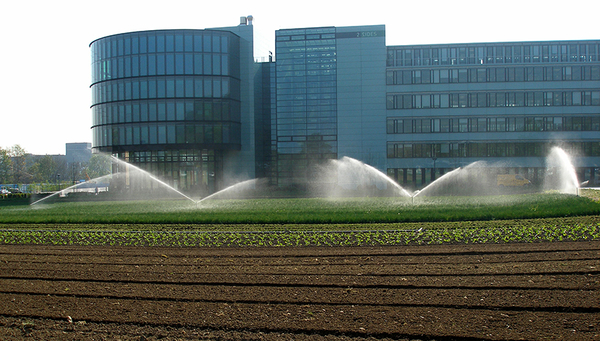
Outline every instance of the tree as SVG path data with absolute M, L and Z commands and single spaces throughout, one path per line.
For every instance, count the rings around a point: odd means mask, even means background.
M 23 147 L 17 144 L 10 148 L 9 153 L 12 160 L 12 173 L 13 177 L 12 182 L 15 183 L 28 183 L 31 177 L 26 171 L 26 161 L 28 155 Z
M 112 163 L 111 159 L 109 155 L 101 154 L 93 154 L 90 159 L 88 165 L 86 169 L 86 175 L 91 179 L 106 175 L 111 173 L 111 167 Z
M 29 171 L 32 175 L 34 181 L 39 182 L 50 182 L 56 178 L 56 174 L 58 174 L 58 165 L 56 161 L 49 155 L 45 155 L 36 161 L 29 169 Z
M 13 166 L 9 150 L 7 149 L 0 148 L 0 183 L 7 184 L 12 182 L 12 172 Z

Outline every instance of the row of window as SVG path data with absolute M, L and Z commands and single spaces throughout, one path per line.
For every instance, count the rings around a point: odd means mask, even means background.
M 509 82 L 544 81 L 570 81 L 593 80 L 600 80 L 600 66 L 566 66 L 544 67 L 508 67 L 486 68 L 436 69 L 406 70 L 393 70 L 387 71 L 386 81 L 388 85 L 427 84 L 464 83 Z
M 411 119 L 399 119 L 391 118 L 387 119 L 387 134 L 420 133 L 455 133 L 478 132 L 509 132 L 542 131 L 600 131 L 600 116 L 580 116 L 574 117 L 570 116 L 566 117 L 558 116 L 532 116 L 528 117 L 481 117 L 459 118 L 433 118 Z
M 138 78 L 123 80 L 117 80 L 94 84 L 91 88 L 92 92 L 92 103 L 95 104 L 108 102 L 132 100 L 163 98 L 227 98 L 240 99 L 240 80 L 229 77 L 201 76 L 189 77 L 160 77 Z
M 600 91 L 520 91 L 518 92 L 485 92 L 451 93 L 407 94 L 388 94 L 386 106 L 388 110 L 399 109 L 420 109 L 443 108 L 477 108 L 500 107 L 528 107 L 551 106 L 595 106 L 600 105 Z
M 428 184 L 432 181 L 440 177 L 446 173 L 452 170 L 452 168 L 424 168 L 387 168 L 387 174 L 388 176 L 406 188 L 414 188 L 414 186 L 420 187 L 420 186 Z M 515 174 L 519 174 L 526 179 L 537 181 L 545 170 L 545 168 L 535 167 L 506 167 L 508 168 L 487 169 L 497 174 Z M 435 173 L 432 179 L 432 173 Z M 587 173 L 589 174 L 589 168 Z
M 275 32 L 276 37 L 294 36 L 298 35 L 313 34 L 319 34 L 336 33 L 336 27 L 318 27 L 316 28 L 306 28 L 286 29 L 282 29 Z
M 330 39 L 335 39 L 335 33 L 325 33 L 321 34 L 307 34 L 289 35 L 285 35 L 277 36 L 276 39 L 277 42 L 288 41 L 309 40 Z
M 330 61 L 326 62 L 321 59 L 314 59 L 312 60 L 306 60 L 300 64 L 277 65 L 276 70 L 278 72 L 290 71 L 305 70 L 331 69 L 333 69 L 337 67 L 335 60 Z
M 236 101 L 220 100 L 192 100 L 162 101 L 158 100 L 156 101 L 127 102 L 104 104 L 93 107 L 93 126 L 99 125 L 129 123 L 146 122 L 183 121 L 227 121 L 240 122 L 240 103 Z
M 175 31 L 155 32 L 146 33 L 142 32 L 113 36 L 100 39 L 91 44 L 92 61 L 97 61 L 114 57 L 139 54 L 151 53 L 174 52 L 191 52 L 228 53 L 232 48 L 231 44 L 235 46 L 239 45 L 239 38 L 230 32 L 220 31 L 197 31 L 186 30 L 182 31 Z
M 337 143 L 334 141 L 306 141 L 302 142 L 279 142 L 277 145 L 277 152 L 284 154 L 291 154 L 306 153 L 312 155 L 320 154 L 337 153 Z
M 137 164 L 138 163 L 163 162 L 214 162 L 215 158 L 215 151 L 210 149 L 191 149 L 189 150 L 184 149 L 180 150 L 170 150 L 148 151 L 132 151 L 127 153 L 119 158 L 131 163 Z
M 324 140 L 330 140 L 335 139 L 335 135 L 337 130 L 336 123 L 307 123 L 309 124 L 291 125 L 277 125 L 277 133 L 278 131 L 277 141 L 281 142 L 296 141 L 303 141 L 310 140 L 312 134 L 322 136 Z
M 216 178 L 221 174 L 216 174 L 216 170 L 221 168 L 222 160 L 222 152 L 211 149 L 197 149 L 191 150 L 183 149 L 181 150 L 166 150 L 134 152 L 135 151 L 122 152 L 114 154 L 118 158 L 134 164 L 138 167 L 162 179 L 170 185 L 177 189 L 192 190 L 195 194 L 206 195 L 216 190 L 215 186 Z M 147 188 L 158 188 L 155 181 L 145 181 L 139 179 L 130 183 L 130 187 Z
M 402 46 L 388 47 L 387 58 L 387 66 L 448 65 L 466 65 L 489 64 L 520 63 L 547 63 L 570 62 L 593 62 L 598 61 L 599 44 L 595 41 L 591 42 L 566 42 L 544 43 L 517 43 L 509 45 L 498 45 L 474 44 L 452 47 L 446 46 L 408 47 Z
M 328 50 L 335 49 L 336 43 L 334 36 L 332 39 L 301 39 L 305 36 L 292 36 L 291 41 L 281 40 L 282 37 L 278 37 L 277 51 L 290 52 L 298 47 L 302 48 L 302 50 L 311 51 L 317 51 L 321 50 L 321 47 L 325 47 Z
M 106 80 L 121 78 L 144 76 L 167 75 L 239 75 L 239 67 L 236 67 L 236 61 L 231 59 L 229 54 L 187 53 L 178 54 L 172 53 L 170 54 L 159 54 L 137 55 L 106 59 L 92 63 L 92 82 L 94 83 Z
M 336 49 L 336 43 L 335 39 L 321 39 L 303 40 L 293 39 L 290 41 L 281 41 L 279 36 L 276 45 L 276 53 L 278 60 L 278 66 L 279 64 L 279 57 L 285 57 L 282 59 L 288 59 L 294 55 L 298 55 L 298 58 L 305 58 L 309 59 L 313 58 L 317 58 L 321 56 L 327 57 L 335 59 Z
M 282 94 L 281 91 L 277 97 L 277 99 L 280 103 L 287 101 L 301 101 L 305 103 L 308 101 L 333 100 L 337 98 L 337 92 L 322 92 L 317 91 L 308 93 L 286 94 Z M 326 90 L 333 91 L 333 89 L 324 89 Z
M 331 80 L 324 80 L 316 82 L 310 81 L 304 81 L 300 84 L 291 81 L 285 82 L 281 78 L 275 87 L 278 95 L 310 94 L 322 94 L 326 93 L 334 95 L 337 95 L 336 82 Z M 273 85 L 276 80 L 272 80 Z
M 337 74 L 337 69 L 320 69 L 316 70 L 303 70 L 289 71 L 277 72 L 277 80 L 281 79 L 285 82 L 287 77 L 287 81 L 293 81 L 294 77 L 298 78 L 299 77 L 307 77 L 305 78 L 314 77 L 312 81 L 326 81 L 327 77 L 335 78 Z
M 291 141 L 292 139 L 296 140 L 299 138 L 303 139 L 311 136 L 312 135 L 331 136 L 335 136 L 337 132 L 336 124 L 327 124 L 327 126 L 331 128 L 325 128 L 326 125 L 311 125 L 312 129 L 308 129 L 306 124 L 295 126 L 281 127 L 277 132 L 278 141 Z
M 173 123 L 163 124 L 150 124 L 144 124 L 94 127 L 93 131 L 94 147 L 115 146 L 169 144 L 229 144 L 240 145 L 241 141 L 241 130 L 239 123 L 226 123 L 182 124 Z
M 413 143 L 391 142 L 387 144 L 387 158 L 426 158 L 439 157 L 462 158 L 513 157 L 543 157 L 549 154 L 553 146 L 545 142 L 470 142 L 448 143 Z M 570 156 L 600 156 L 600 142 L 567 142 L 562 147 Z
M 278 73 L 276 81 L 278 94 L 280 89 L 285 89 L 287 94 L 290 90 L 287 89 L 311 89 L 310 92 L 325 92 L 330 93 L 335 92 L 335 87 L 330 84 L 337 84 L 336 80 L 337 78 L 335 74 L 327 73 L 329 74 L 306 74 L 298 76 L 291 73 L 289 73 L 284 76 Z

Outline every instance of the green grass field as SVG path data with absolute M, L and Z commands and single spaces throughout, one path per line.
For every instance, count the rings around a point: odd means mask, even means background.
M 478 197 L 438 197 L 392 198 L 302 199 L 255 199 L 233 200 L 210 200 L 199 203 L 186 200 L 158 201 L 140 201 L 57 202 L 48 204 L 42 203 L 30 206 L 0 206 L 0 224 L 187 224 L 361 224 L 384 223 L 463 221 L 482 221 L 533 218 L 581 216 L 600 214 L 600 204 L 588 197 L 558 194 L 529 194 L 525 195 Z

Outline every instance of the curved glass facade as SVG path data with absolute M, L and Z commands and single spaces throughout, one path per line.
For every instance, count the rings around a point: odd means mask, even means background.
M 224 152 L 241 150 L 240 61 L 240 37 L 231 32 L 215 30 L 161 30 L 126 33 L 101 38 L 90 44 L 92 59 L 92 78 L 93 150 L 107 152 L 150 171 L 181 189 L 195 190 L 200 187 L 210 192 L 215 191 Z

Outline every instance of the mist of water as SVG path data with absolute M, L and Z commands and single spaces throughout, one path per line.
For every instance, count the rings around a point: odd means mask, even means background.
M 259 179 L 251 179 L 244 181 L 240 182 L 225 188 L 225 189 L 221 190 L 201 199 L 196 203 L 201 203 L 207 200 L 219 198 L 241 196 L 244 191 L 251 189 L 255 189 L 257 184 L 259 183 Z
M 420 195 L 426 195 L 431 192 L 435 190 L 435 188 L 441 186 L 445 182 L 452 181 L 456 181 L 457 177 L 463 176 L 461 172 L 462 168 L 458 168 L 453 170 L 443 175 L 431 183 L 421 190 L 413 193 L 413 197 L 416 197 Z
M 572 164 L 570 156 L 562 149 L 558 147 L 553 147 L 550 153 L 546 159 L 546 176 L 544 182 L 544 190 L 557 190 L 562 193 L 574 194 L 578 194 L 579 182 L 574 165 Z
M 162 190 L 165 190 L 179 197 L 195 202 L 195 200 L 161 180 L 152 174 L 134 165 L 110 155 L 111 160 L 126 170 L 102 176 L 68 187 L 36 201 L 32 202 L 31 205 L 35 205 L 54 198 L 66 196 L 75 193 L 102 194 L 105 199 L 104 192 L 119 192 L 110 194 L 111 199 L 117 200 L 132 196 L 136 190 L 126 189 L 124 185 L 125 178 L 128 182 L 140 184 L 146 180 L 150 181 L 150 187 L 157 187 L 141 194 L 143 199 L 160 198 L 165 196 Z
M 331 160 L 328 165 L 322 168 L 319 178 L 319 183 L 328 184 L 329 188 L 324 195 L 329 197 L 360 196 L 368 196 L 379 191 L 391 189 L 396 195 L 407 197 L 412 197 L 410 193 L 382 172 L 372 166 L 355 159 L 348 157 L 343 157 L 338 160 Z
M 195 203 L 195 200 L 161 180 L 156 177 L 150 173 L 132 164 L 119 159 L 111 155 L 112 160 L 116 162 L 117 164 L 125 166 L 127 170 L 126 176 L 133 177 L 137 177 L 137 180 L 141 180 L 140 178 L 146 177 L 150 179 L 161 186 L 177 195 L 189 200 Z
M 358 197 L 365 197 L 379 195 L 390 195 L 413 198 L 420 196 L 466 195 L 490 195 L 511 193 L 508 189 L 500 189 L 496 182 L 496 173 L 492 170 L 501 166 L 479 161 L 453 170 L 443 175 L 419 191 L 412 193 L 405 189 L 385 174 L 372 166 L 350 157 L 343 157 L 337 160 L 332 160 L 326 165 L 317 169 L 315 178 L 310 180 L 315 194 L 332 198 L 351 196 Z M 121 192 L 129 190 L 125 183 L 136 183 L 138 187 L 145 187 L 148 194 L 158 198 L 163 197 L 155 193 L 165 190 L 179 197 L 197 203 L 216 198 L 241 198 L 259 187 L 265 193 L 269 193 L 264 181 L 253 179 L 242 181 L 210 195 L 197 201 L 146 171 L 111 155 L 111 159 L 124 171 L 99 177 L 67 188 L 32 203 L 34 205 L 50 198 L 76 192 L 98 193 L 107 190 Z M 575 169 L 568 154 L 560 148 L 554 147 L 546 159 L 546 174 L 544 181 L 544 190 L 557 190 L 563 193 L 578 194 L 579 183 Z M 118 195 L 110 197 L 118 199 Z
M 73 185 L 42 198 L 31 203 L 30 205 L 34 205 L 49 199 L 57 198 L 55 197 L 59 196 L 65 196 L 71 193 L 84 192 L 92 193 L 96 193 L 103 192 L 108 190 L 108 182 L 112 175 L 111 173 L 107 175 L 101 176 L 85 182 Z

